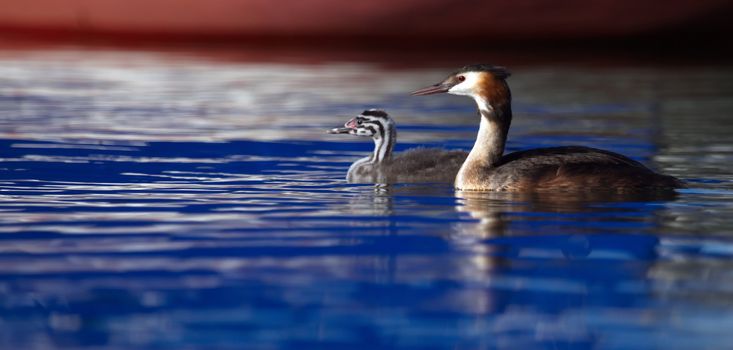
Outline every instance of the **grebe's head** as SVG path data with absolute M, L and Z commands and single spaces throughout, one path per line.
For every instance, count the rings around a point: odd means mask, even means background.
M 491 95 L 495 94 L 498 87 L 502 87 L 508 90 L 505 80 L 511 75 L 508 70 L 503 67 L 484 64 L 466 66 L 453 73 L 441 82 L 412 92 L 411 94 L 417 96 L 428 95 L 438 93 L 449 93 L 449 94 L 470 96 L 475 98 L 480 97 L 486 100 L 490 100 Z
M 364 111 L 358 116 L 345 123 L 343 128 L 335 128 L 327 131 L 332 134 L 350 134 L 360 136 L 370 136 L 376 138 L 384 137 L 384 135 L 389 135 L 394 128 L 394 122 L 385 111 L 376 109 L 370 109 Z

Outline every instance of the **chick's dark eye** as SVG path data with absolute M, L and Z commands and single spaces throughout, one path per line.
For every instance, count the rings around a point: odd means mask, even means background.
M 465 77 L 461 75 L 462 76 L 458 76 L 457 79 L 461 82 L 465 81 Z
M 362 120 L 358 120 L 357 123 L 358 125 L 362 125 Z

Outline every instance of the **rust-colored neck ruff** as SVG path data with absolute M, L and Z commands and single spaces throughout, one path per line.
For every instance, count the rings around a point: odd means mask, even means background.
M 511 92 L 507 83 L 504 79 L 496 78 L 492 73 L 483 73 L 475 89 L 474 99 L 480 98 L 494 108 L 498 110 L 506 108 L 510 109 L 511 99 Z M 509 111 L 509 119 L 511 119 L 511 111 Z M 479 103 L 479 109 L 482 107 Z

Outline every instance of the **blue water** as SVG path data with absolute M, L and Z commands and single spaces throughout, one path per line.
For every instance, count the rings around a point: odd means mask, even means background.
M 127 349 L 272 349 L 279 348 L 362 349 L 733 349 L 733 138 L 733 69 L 726 67 L 568 64 L 516 66 L 512 80 L 515 115 L 508 150 L 577 143 L 621 152 L 660 171 L 685 179 L 691 186 L 673 196 L 611 198 L 454 192 L 450 185 L 400 184 L 387 187 L 349 184 L 343 179 L 350 163 L 371 150 L 370 140 L 324 133 L 365 108 L 385 108 L 397 119 L 400 150 L 421 146 L 470 149 L 478 125 L 471 100 L 451 96 L 409 97 L 406 92 L 441 79 L 456 66 L 439 63 L 429 68 L 398 68 L 378 62 L 287 60 L 266 63 L 246 58 L 226 59 L 194 53 L 54 49 L 0 51 L 0 347 L 8 349 L 84 348 Z

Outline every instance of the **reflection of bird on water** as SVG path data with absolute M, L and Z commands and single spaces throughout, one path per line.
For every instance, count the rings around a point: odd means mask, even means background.
M 479 131 L 474 147 L 455 178 L 455 188 L 463 190 L 496 191 L 512 191 L 516 192 L 557 190 L 582 191 L 603 190 L 617 192 L 624 192 L 644 190 L 666 190 L 683 187 L 683 183 L 676 178 L 655 173 L 640 163 L 622 155 L 604 150 L 575 146 L 532 149 L 503 155 L 508 131 L 512 120 L 511 95 L 506 79 L 510 75 L 504 68 L 488 65 L 472 65 L 463 68 L 452 74 L 442 82 L 413 92 L 412 95 L 425 95 L 444 92 L 472 97 L 476 101 L 481 118 Z
M 370 156 L 358 160 L 352 164 L 348 171 L 347 180 L 354 183 L 399 183 L 440 182 L 448 183 L 453 182 L 456 174 L 467 156 L 468 152 L 433 148 L 414 148 L 398 154 L 392 154 L 396 140 L 396 128 L 394 122 L 385 111 L 370 109 L 347 122 L 343 128 L 330 129 L 329 133 L 338 134 L 350 134 L 360 136 L 369 136 L 373 138 L 375 145 L 374 150 Z
M 491 243 L 493 239 L 501 239 L 499 246 L 514 251 L 510 255 L 505 252 L 502 256 L 521 254 L 523 248 L 538 247 L 545 250 L 557 249 L 558 253 L 568 258 L 580 258 L 588 256 L 596 249 L 605 250 L 618 250 L 619 254 L 646 259 L 654 256 L 658 239 L 652 236 L 636 235 L 624 235 L 623 240 L 634 241 L 634 244 L 609 245 L 607 236 L 587 234 L 587 230 L 572 230 L 572 226 L 578 226 L 578 215 L 587 216 L 589 221 L 597 222 L 599 218 L 592 213 L 605 213 L 609 211 L 609 204 L 617 203 L 632 204 L 674 200 L 678 195 L 673 192 L 620 193 L 602 192 L 586 192 L 571 196 L 556 192 L 527 192 L 523 193 L 459 191 L 455 195 L 460 199 L 455 210 L 467 213 L 479 222 L 459 222 L 454 228 L 454 239 L 470 242 L 483 241 Z M 522 226 L 512 226 L 512 213 L 537 213 L 539 218 L 552 217 L 556 224 L 550 225 L 540 220 L 541 226 L 534 225 L 526 216 L 520 215 Z M 570 231 L 562 218 L 569 215 L 572 220 Z M 651 210 L 645 206 L 637 210 Z M 525 235 L 529 239 L 517 239 Z M 509 241 L 502 239 L 512 237 Z M 516 244 L 506 244 L 512 242 Z

